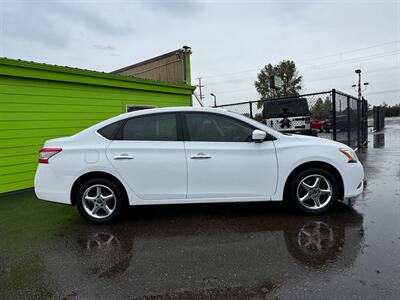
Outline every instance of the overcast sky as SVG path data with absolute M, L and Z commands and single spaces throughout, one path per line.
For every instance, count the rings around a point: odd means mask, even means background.
M 362 69 L 363 80 L 370 84 L 364 95 L 372 104 L 387 103 L 400 103 L 400 1 L 182 1 L 0 1 L 0 56 L 108 72 L 119 68 L 187 45 L 192 48 L 192 77 L 194 85 L 196 77 L 203 77 L 205 104 L 212 105 L 211 92 L 216 93 L 219 104 L 258 99 L 253 83 L 258 70 L 268 63 L 275 64 L 284 59 L 293 59 L 304 79 L 304 92 L 327 90 L 334 88 L 356 95 L 351 86 L 357 79 L 354 69 Z

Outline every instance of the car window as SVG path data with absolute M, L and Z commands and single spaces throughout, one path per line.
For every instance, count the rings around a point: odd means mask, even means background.
M 254 128 L 252 126 L 236 120 L 232 118 L 210 113 L 186 113 L 185 116 L 188 132 L 189 140 L 194 141 L 226 142 L 245 142 L 251 135 Z
M 301 116 L 309 116 L 309 110 L 307 100 L 303 98 L 294 98 L 292 99 L 266 101 L 264 104 L 263 114 L 265 119 L 272 118 L 277 118 L 286 116 L 290 117 Z
M 177 141 L 177 132 L 176 113 L 170 113 L 168 114 L 158 114 L 133 118 L 128 120 L 125 124 L 122 131 L 122 139 L 125 140 L 157 141 Z
M 98 130 L 98 133 L 104 137 L 110 140 L 113 140 L 118 130 L 122 124 L 123 123 L 123 119 L 122 121 L 119 121 L 106 126 Z

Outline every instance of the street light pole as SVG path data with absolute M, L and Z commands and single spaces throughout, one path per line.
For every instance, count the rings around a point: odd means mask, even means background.
M 216 95 L 214 93 L 210 93 L 211 97 L 212 95 L 214 99 L 214 107 L 218 106 L 217 105 L 216 100 Z
M 362 70 L 359 69 L 355 70 L 355 73 L 358 74 L 358 98 L 361 99 L 361 71 Z
M 362 99 L 362 95 L 361 80 L 361 70 L 356 68 L 355 73 L 358 74 L 358 99 L 360 100 Z M 365 91 L 367 87 L 369 84 L 370 83 L 366 82 L 364 84 L 364 91 Z M 353 85 L 353 87 L 356 87 L 356 85 Z

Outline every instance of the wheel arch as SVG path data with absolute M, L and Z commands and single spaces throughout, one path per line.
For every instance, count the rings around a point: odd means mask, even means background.
M 127 191 L 125 187 L 119 179 L 113 175 L 109 173 L 100 171 L 92 171 L 82 175 L 76 179 L 72 186 L 70 194 L 70 200 L 72 205 L 76 205 L 76 198 L 80 185 L 89 180 L 95 178 L 100 178 L 107 179 L 115 183 L 121 190 L 124 195 L 124 200 L 128 202 L 129 204 L 129 199 Z
M 343 179 L 338 169 L 331 164 L 321 161 L 312 161 L 301 164 L 292 170 L 288 177 L 286 178 L 283 193 L 284 198 L 288 198 L 287 195 L 289 189 L 290 183 L 297 174 L 302 171 L 307 169 L 314 168 L 318 168 L 323 169 L 329 172 L 334 176 L 338 183 L 339 187 L 339 194 L 338 199 L 343 199 L 344 195 L 344 184 Z

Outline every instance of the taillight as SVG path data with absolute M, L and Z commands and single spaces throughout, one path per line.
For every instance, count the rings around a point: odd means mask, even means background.
M 305 123 L 308 124 L 310 123 L 310 117 L 305 117 Z
M 53 156 L 62 151 L 62 149 L 60 148 L 44 148 L 40 150 L 39 151 L 39 163 L 43 163 L 47 164 L 49 163 L 49 159 Z

